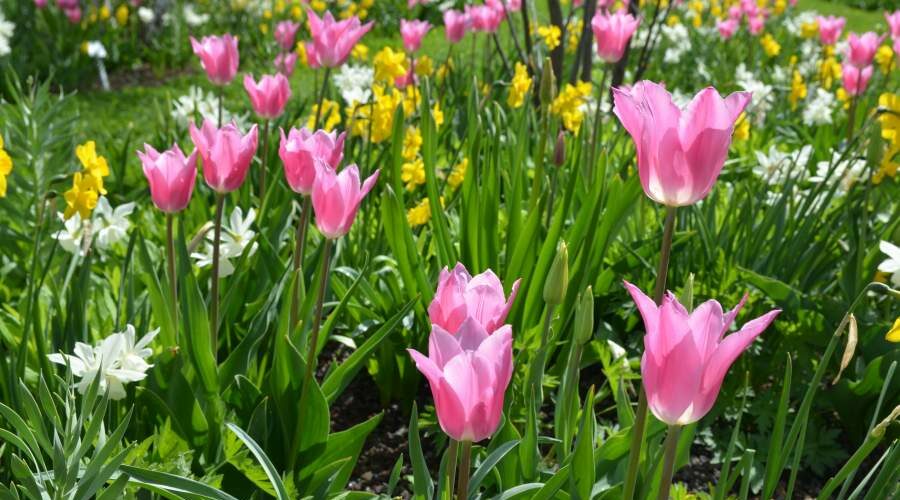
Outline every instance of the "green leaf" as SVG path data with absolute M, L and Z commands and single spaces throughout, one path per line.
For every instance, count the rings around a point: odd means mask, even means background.
M 518 440 L 507 442 L 499 446 L 487 456 L 475 472 L 471 477 L 468 489 L 468 496 L 473 499 L 476 495 L 479 487 L 487 475 L 497 464 L 503 457 L 519 444 Z
M 238 426 L 232 423 L 228 423 L 227 426 L 247 447 L 256 458 L 262 466 L 269 480 L 275 489 L 277 500 L 290 500 L 284 485 L 279 474 L 269 458 L 266 454 L 254 440 Z
M 596 470 L 594 458 L 594 445 L 596 424 L 593 410 L 594 404 L 594 387 L 592 386 L 589 391 L 582 409 L 582 416 L 571 464 L 572 472 L 570 477 L 571 493 L 572 498 L 578 500 L 589 500 L 596 476 Z
M 156 487 L 175 493 L 183 493 L 200 496 L 202 498 L 217 500 L 239 500 L 234 497 L 213 487 L 188 478 L 166 473 L 128 465 L 120 465 L 121 471 L 130 476 L 132 481 L 140 485 L 145 484 Z
M 414 482 L 413 487 L 415 499 L 426 500 L 431 500 L 434 492 L 434 486 L 426 464 L 421 444 L 419 432 L 417 406 L 414 402 L 409 425 L 409 452 L 413 470 Z

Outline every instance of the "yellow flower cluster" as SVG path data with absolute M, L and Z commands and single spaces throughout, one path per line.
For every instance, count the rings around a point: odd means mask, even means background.
M 750 123 L 745 112 L 742 112 L 739 116 L 735 124 L 733 136 L 734 140 L 739 141 L 743 141 L 749 139 L 750 133 Z
M 115 12 L 115 16 L 117 24 L 123 27 L 127 25 L 129 17 L 129 7 L 124 3 L 119 5 Z
M 413 160 L 403 163 L 401 167 L 401 179 L 405 184 L 406 189 L 410 191 L 414 190 L 417 186 L 424 184 L 426 180 L 426 175 L 422 158 L 417 158 Z
M 577 134 L 584 117 L 583 107 L 586 103 L 587 98 L 591 92 L 591 84 L 588 82 L 579 82 L 575 85 L 567 84 L 551 104 L 550 109 L 551 113 L 561 118 L 564 127 L 573 133 Z
M 820 61 L 818 67 L 818 78 L 822 87 L 830 90 L 835 81 L 840 80 L 842 73 L 841 66 L 835 57 L 829 56 Z
M 327 131 L 333 130 L 341 121 L 341 116 L 340 107 L 338 103 L 327 98 L 323 99 L 321 113 L 318 109 L 319 107 L 318 103 L 314 104 L 311 109 L 310 115 L 307 120 L 306 127 L 311 130 L 316 129 L 316 116 L 319 115 L 319 127 Z
M 894 64 L 894 53 L 891 47 L 887 45 L 881 45 L 878 49 L 875 55 L 875 60 L 883 74 L 889 74 Z
M 819 28 L 817 19 L 811 21 L 802 23 L 800 27 L 800 34 L 802 38 L 806 39 L 810 39 L 818 36 Z
M 559 27 L 555 25 L 547 25 L 545 26 L 538 26 L 537 31 L 538 35 L 542 38 L 544 43 L 548 49 L 552 51 L 560 45 L 561 41 L 561 31 Z
M 430 76 L 433 71 L 434 64 L 432 59 L 426 55 L 422 55 L 414 61 L 414 70 L 415 74 L 421 77 Z
M 508 105 L 513 108 L 518 108 L 522 106 L 526 95 L 532 86 L 533 80 L 528 74 L 527 67 L 518 61 L 515 66 L 515 73 L 511 83 L 507 100 Z
M 436 127 L 438 128 L 443 125 L 444 121 L 444 116 L 443 112 L 440 107 L 440 103 L 436 102 L 432 108 L 432 118 L 434 122 Z
M 807 87 L 800 72 L 798 70 L 794 70 L 792 79 L 791 90 L 789 97 L 789 102 L 790 102 L 792 111 L 796 109 L 799 102 L 807 97 Z
M 373 60 L 374 70 L 374 81 L 383 82 L 393 84 L 395 79 L 406 74 L 407 68 L 406 54 L 401 51 L 395 51 L 389 47 L 384 47 L 375 55 Z
M 8 153 L 4 150 L 4 142 L 2 136 L 0 136 L 0 198 L 6 197 L 7 189 L 7 176 L 9 176 L 12 170 L 13 166 L 12 160 Z
M 468 158 L 465 158 L 455 165 L 447 178 L 447 183 L 451 189 L 456 189 L 464 182 L 468 164 Z
M 415 159 L 419 152 L 423 141 L 420 131 L 417 127 L 408 127 L 404 136 L 402 155 L 403 159 L 410 161 Z
M 356 60 L 361 62 L 368 61 L 369 55 L 369 48 L 365 45 L 361 43 L 357 43 L 351 50 L 351 57 Z
M 766 55 L 770 57 L 775 57 L 780 53 L 781 49 L 781 45 L 777 41 L 771 34 L 768 33 L 761 37 L 760 42 Z
M 369 10 L 374 4 L 374 0 L 360 0 L 356 2 L 352 0 L 338 0 L 335 4 L 336 8 L 340 9 L 339 18 L 346 19 L 356 15 L 359 19 L 364 20 L 368 17 Z
M 372 87 L 373 95 L 371 104 L 348 108 L 348 116 L 350 135 L 366 137 L 374 143 L 379 143 L 390 137 L 392 132 L 394 115 L 397 107 L 404 101 L 404 95 L 392 86 L 386 88 L 383 84 L 377 84 Z
M 893 325 L 884 338 L 889 342 L 900 343 L 900 316 L 895 321 Z
M 570 54 L 574 53 L 577 49 L 580 39 L 583 27 L 583 22 L 580 18 L 576 18 L 569 22 L 566 32 L 567 38 L 566 52 Z
M 426 224 L 431 219 L 431 212 L 429 199 L 425 198 L 407 211 L 407 220 L 410 226 L 415 227 Z
M 900 166 L 900 94 L 884 93 L 879 98 L 879 107 L 881 112 L 878 118 L 881 128 L 881 135 L 887 144 L 879 168 L 873 175 L 873 183 L 878 184 L 886 177 L 894 178 Z
M 64 214 L 67 220 L 77 212 L 83 219 L 87 219 L 96 205 L 100 195 L 106 194 L 103 179 L 110 174 L 106 159 L 96 153 L 96 145 L 94 141 L 90 141 L 76 147 L 76 155 L 82 165 L 83 170 L 74 174 L 72 187 L 63 194 L 67 205 Z

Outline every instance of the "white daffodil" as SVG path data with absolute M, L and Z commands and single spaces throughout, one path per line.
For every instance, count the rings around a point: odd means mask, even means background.
M 342 66 L 340 71 L 334 75 L 334 82 L 345 102 L 350 106 L 367 103 L 371 97 L 374 72 L 373 68 L 364 66 L 356 66 L 348 64 Z
M 92 40 L 87 43 L 87 55 L 92 58 L 97 59 L 104 59 L 108 57 L 107 51 L 104 46 L 101 42 L 96 40 Z
M 152 365 L 145 362 L 153 352 L 148 346 L 158 333 L 159 329 L 150 332 L 135 343 L 135 330 L 132 325 L 127 325 L 125 332 L 114 333 L 102 340 L 99 345 L 93 346 L 80 342 L 76 343 L 73 354 L 49 354 L 48 359 L 54 363 L 70 366 L 73 376 L 79 378 L 76 388 L 80 393 L 84 394 L 99 375 L 99 391 L 108 393 L 111 400 L 120 400 L 126 396 L 125 385 L 142 380 L 146 377 L 146 372 Z
M 209 21 L 210 17 L 208 14 L 202 14 L 197 12 L 192 4 L 189 3 L 183 6 L 183 14 L 185 22 L 188 26 L 195 27 L 201 26 L 205 24 Z
M 767 153 L 760 151 L 755 152 L 757 163 L 753 168 L 753 173 L 771 185 L 779 186 L 784 184 L 788 178 L 803 179 L 806 165 L 812 153 L 812 147 L 808 145 L 792 152 L 784 152 L 780 150 L 773 143 Z
M 10 39 L 11 41 L 15 28 L 15 24 L 6 19 L 2 11 L 0 11 L 0 57 L 7 55 L 11 52 Z
M 103 249 L 108 249 L 118 242 L 126 238 L 130 223 L 127 217 L 132 213 L 135 207 L 135 203 L 131 202 L 123 204 L 113 209 L 109 203 L 107 197 L 101 197 L 94 211 L 94 217 L 92 227 L 95 235 L 98 248 Z
M 152 23 L 155 19 L 155 14 L 153 9 L 143 6 L 138 8 L 137 12 L 138 16 L 142 23 L 147 24 Z
M 231 259 L 239 259 L 249 247 L 248 257 L 254 255 L 258 248 L 258 243 L 254 241 L 256 233 L 251 228 L 256 216 L 255 210 L 251 208 L 247 213 L 245 217 L 241 208 L 237 206 L 230 216 L 227 224 L 223 225 L 219 250 L 220 254 L 219 269 L 219 277 L 225 277 L 231 275 L 235 270 Z M 199 267 L 206 267 L 212 265 L 212 254 L 214 234 L 211 230 L 206 236 L 207 242 L 202 253 L 193 253 L 191 256 Z
M 880 250 L 889 257 L 878 265 L 878 270 L 885 273 L 891 274 L 891 282 L 895 288 L 900 288 L 900 247 L 897 246 L 887 241 L 881 241 L 879 245 Z
M 835 181 L 839 182 L 839 186 L 836 193 L 843 194 L 849 191 L 857 181 L 864 177 L 867 166 L 866 159 L 848 157 L 841 160 L 842 154 L 835 150 L 831 161 L 823 161 L 817 163 L 817 170 L 815 175 L 810 177 L 810 181 L 816 182 Z
M 83 239 L 86 233 L 84 224 L 79 214 L 77 212 L 71 217 L 67 221 L 62 213 L 57 214 L 62 222 L 65 228 L 54 233 L 53 238 L 57 240 L 62 248 L 68 252 L 77 255 L 84 255 L 85 248 L 83 248 Z
M 807 100 L 802 114 L 804 124 L 808 126 L 825 125 L 831 124 L 833 120 L 833 112 L 835 107 L 836 99 L 832 93 L 822 88 L 816 88 L 814 93 L 811 93 L 812 97 Z

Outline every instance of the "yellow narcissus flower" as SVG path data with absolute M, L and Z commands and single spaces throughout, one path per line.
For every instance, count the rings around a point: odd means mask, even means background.
M 110 10 L 108 6 L 105 5 L 100 8 L 99 13 L 99 19 L 103 21 L 105 21 L 109 19 L 111 15 Z
M 98 191 L 98 179 L 87 173 L 78 172 L 74 174 L 72 187 L 63 194 L 67 205 L 63 216 L 67 219 L 71 218 L 75 213 L 79 213 L 82 219 L 87 221 L 92 211 L 96 206 L 99 198 Z
M 570 54 L 575 52 L 577 49 L 583 27 L 583 21 L 580 19 L 575 19 L 570 22 L 566 32 L 567 36 L 566 52 Z
M 800 30 L 800 34 L 802 38 L 807 39 L 813 38 L 818 36 L 819 29 L 818 22 L 815 20 L 812 21 L 801 23 Z
M 838 101 L 842 103 L 842 109 L 848 110 L 850 106 L 850 97 L 846 91 L 843 87 L 839 87 L 835 92 L 835 96 Z
M 891 70 L 894 64 L 894 53 L 891 47 L 887 45 L 881 45 L 878 49 L 875 55 L 875 60 L 883 74 L 888 74 Z
M 297 42 L 295 51 L 298 57 L 298 63 L 302 66 L 308 66 L 308 56 L 305 43 L 301 41 Z
M 885 339 L 890 342 L 900 342 L 900 316 L 895 321 L 893 325 L 887 333 Z
M 775 0 L 773 8 L 773 12 L 777 15 L 784 13 L 787 7 L 787 3 L 786 0 Z
M 11 173 L 13 166 L 12 159 L 4 149 L 4 142 L 2 136 L 0 136 L 0 198 L 6 197 L 7 191 L 7 176 Z
M 532 86 L 533 80 L 528 74 L 527 67 L 518 61 L 515 66 L 515 72 L 511 84 L 507 100 L 508 105 L 514 109 L 522 106 L 526 95 Z
M 432 109 L 432 118 L 434 121 L 436 127 L 442 126 L 444 122 L 444 113 L 440 107 L 440 103 L 436 102 Z
M 550 108 L 550 112 L 555 115 L 560 117 L 565 128 L 570 131 L 576 134 L 580 128 L 584 115 L 582 108 L 586 104 L 586 99 L 590 94 L 591 90 L 591 86 L 589 82 L 580 82 L 575 85 L 567 84 L 556 98 L 552 102 Z
M 406 116 L 410 116 L 414 114 L 419 107 L 421 100 L 421 92 L 416 91 L 415 87 L 409 84 L 403 92 L 401 96 L 401 102 Z
M 303 14 L 303 9 L 299 6 L 296 5 L 291 7 L 291 17 L 295 20 L 299 20 L 302 18 Z
M 425 183 L 426 177 L 423 160 L 420 158 L 404 163 L 401 167 L 401 179 L 405 184 L 407 190 L 411 191 L 417 187 L 417 186 Z
M 767 33 L 760 40 L 760 44 L 761 44 L 766 55 L 770 57 L 775 57 L 780 53 L 781 49 L 780 45 L 771 34 Z
M 109 175 L 110 172 L 105 157 L 98 155 L 96 151 L 96 145 L 94 141 L 89 141 L 76 147 L 76 155 L 83 167 L 85 172 L 97 180 L 98 184 L 97 192 L 104 195 L 108 193 L 103 186 L 103 178 Z
M 407 220 L 410 226 L 415 227 L 426 224 L 431 219 L 431 212 L 429 199 L 425 198 L 407 211 Z
M 561 42 L 561 31 L 559 27 L 554 25 L 538 26 L 537 31 L 538 35 L 543 39 L 544 43 L 549 50 L 553 50 L 559 46 Z
M 823 88 L 830 90 L 834 82 L 840 80 L 842 75 L 842 71 L 840 63 L 833 57 L 828 57 L 820 61 L 818 69 L 818 78 Z
M 340 108 L 337 102 L 327 99 L 323 99 L 319 123 L 321 128 L 329 132 L 335 128 L 340 123 L 341 119 Z M 319 104 L 313 104 L 306 126 L 311 130 L 315 130 L 315 119 L 318 112 Z
M 129 16 L 129 10 L 126 4 L 121 4 L 116 10 L 115 16 L 117 22 L 119 26 L 124 26 L 127 24 Z
M 327 4 L 322 0 L 313 0 L 309 3 L 315 11 L 318 12 L 322 12 L 327 8 Z
M 383 47 L 374 57 L 373 61 L 375 81 L 386 82 L 392 85 L 396 78 L 405 75 L 407 71 L 406 56 L 404 52 L 400 51 L 395 51 L 389 47 Z
M 260 23 L 259 25 L 259 29 L 262 34 L 268 34 L 269 30 L 269 28 L 268 24 L 264 23 Z
M 453 58 L 448 58 L 438 69 L 436 73 L 437 80 L 442 80 L 446 78 L 449 73 L 451 72 L 454 67 Z
M 421 134 L 417 127 L 408 127 L 404 135 L 402 155 L 402 158 L 408 161 L 411 161 L 417 157 L 423 141 Z
M 422 55 L 422 56 L 415 60 L 415 66 L 414 68 L 415 74 L 421 77 L 428 76 L 433 72 L 433 60 L 426 55 Z
M 351 57 L 356 60 L 361 61 L 367 61 L 369 56 L 369 48 L 365 45 L 361 43 L 357 43 L 351 51 Z
M 750 123 L 745 112 L 742 112 L 739 116 L 735 124 L 733 136 L 734 140 L 739 141 L 743 141 L 749 139 L 750 133 Z
M 455 165 L 452 170 L 447 179 L 447 182 L 451 189 L 456 189 L 464 182 L 469 160 L 465 158 Z
M 796 109 L 799 102 L 807 97 L 807 87 L 800 72 L 794 69 L 791 88 L 791 92 L 789 96 L 789 102 L 790 102 L 792 111 Z
M 900 149 L 900 94 L 884 93 L 879 96 L 878 106 L 881 111 L 878 117 L 881 126 L 882 136 L 893 148 Z

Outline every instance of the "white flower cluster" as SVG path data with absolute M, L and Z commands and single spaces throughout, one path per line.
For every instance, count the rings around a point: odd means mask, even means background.
M 662 25 L 661 30 L 664 38 L 669 42 L 664 55 L 663 59 L 665 63 L 673 64 L 680 62 L 683 56 L 691 51 L 691 44 L 690 35 L 687 29 L 684 25 L 679 23 L 672 26 Z
M 243 255 L 245 250 L 249 247 L 248 257 L 253 255 L 258 248 L 258 243 L 254 241 L 256 233 L 251 228 L 256 216 L 255 210 L 251 208 L 245 217 L 240 207 L 236 207 L 232 213 L 227 224 L 223 224 L 221 237 L 220 248 L 219 277 L 231 276 L 235 269 L 230 259 L 238 259 Z M 207 242 L 202 253 L 194 253 L 190 256 L 197 261 L 197 266 L 206 267 L 212 265 L 212 259 L 214 235 L 211 230 L 206 236 Z
M 373 68 L 361 65 L 357 66 L 347 64 L 342 66 L 340 71 L 335 75 L 333 80 L 346 104 L 352 106 L 358 104 L 364 104 L 368 103 L 372 95 L 371 89 L 373 84 L 374 72 Z
M 750 92 L 753 97 L 747 108 L 747 112 L 753 117 L 754 124 L 761 125 L 764 123 L 766 115 L 772 106 L 774 99 L 773 87 L 756 78 L 753 72 L 749 71 L 743 62 L 737 68 L 735 73 L 737 85 L 746 91 Z
M 0 57 L 8 55 L 11 51 L 10 41 L 13 35 L 15 28 L 15 24 L 7 20 L 0 9 Z
M 895 288 L 900 288 L 900 247 L 887 241 L 881 241 L 879 247 L 882 252 L 889 257 L 878 265 L 878 270 L 892 275 L 891 281 Z
M 767 153 L 760 151 L 756 151 L 757 164 L 753 168 L 754 174 L 764 180 L 768 185 L 781 186 L 790 178 L 801 180 L 805 178 L 806 168 L 813 151 L 812 146 L 806 145 L 799 149 L 791 152 L 784 152 L 773 144 Z
M 146 362 L 153 352 L 149 345 L 158 333 L 159 329 L 153 330 L 136 342 L 135 328 L 129 324 L 124 332 L 114 333 L 94 346 L 80 342 L 75 343 L 74 354 L 48 354 L 50 362 L 70 366 L 73 376 L 80 378 L 76 386 L 79 392 L 84 394 L 96 378 L 100 377 L 99 386 L 100 393 L 108 391 L 110 400 L 120 400 L 126 396 L 125 385 L 145 379 L 148 368 L 154 366 Z
M 849 191 L 855 183 L 864 177 L 867 167 L 867 163 L 865 159 L 853 157 L 847 157 L 842 159 L 842 154 L 835 150 L 830 161 L 822 161 L 817 163 L 817 167 L 815 175 L 810 177 L 810 181 L 817 182 L 831 182 L 835 181 L 840 182 L 836 194 L 843 194 Z
M 174 100 L 171 115 L 179 124 L 185 126 L 192 121 L 199 123 L 206 119 L 216 122 L 218 118 L 218 98 L 211 92 L 204 92 L 200 87 L 191 86 L 186 94 Z M 248 129 L 248 114 L 239 115 L 231 113 L 228 109 L 223 109 L 223 123 L 235 122 L 239 129 Z
M 822 88 L 817 87 L 814 92 L 810 93 L 810 97 L 807 98 L 802 114 L 803 121 L 806 126 L 827 125 L 832 123 L 833 119 L 833 113 L 836 102 L 835 96 L 830 92 Z
M 83 255 L 93 242 L 96 242 L 96 247 L 102 251 L 109 250 L 117 243 L 125 239 L 131 224 L 128 219 L 135 207 L 135 203 L 131 202 L 123 204 L 113 209 L 106 197 L 100 197 L 90 220 L 85 223 L 77 212 L 67 220 L 59 213 L 60 218 L 63 222 L 64 228 L 53 235 L 63 249 L 73 254 Z M 90 237 L 90 241 L 84 240 L 85 236 Z

